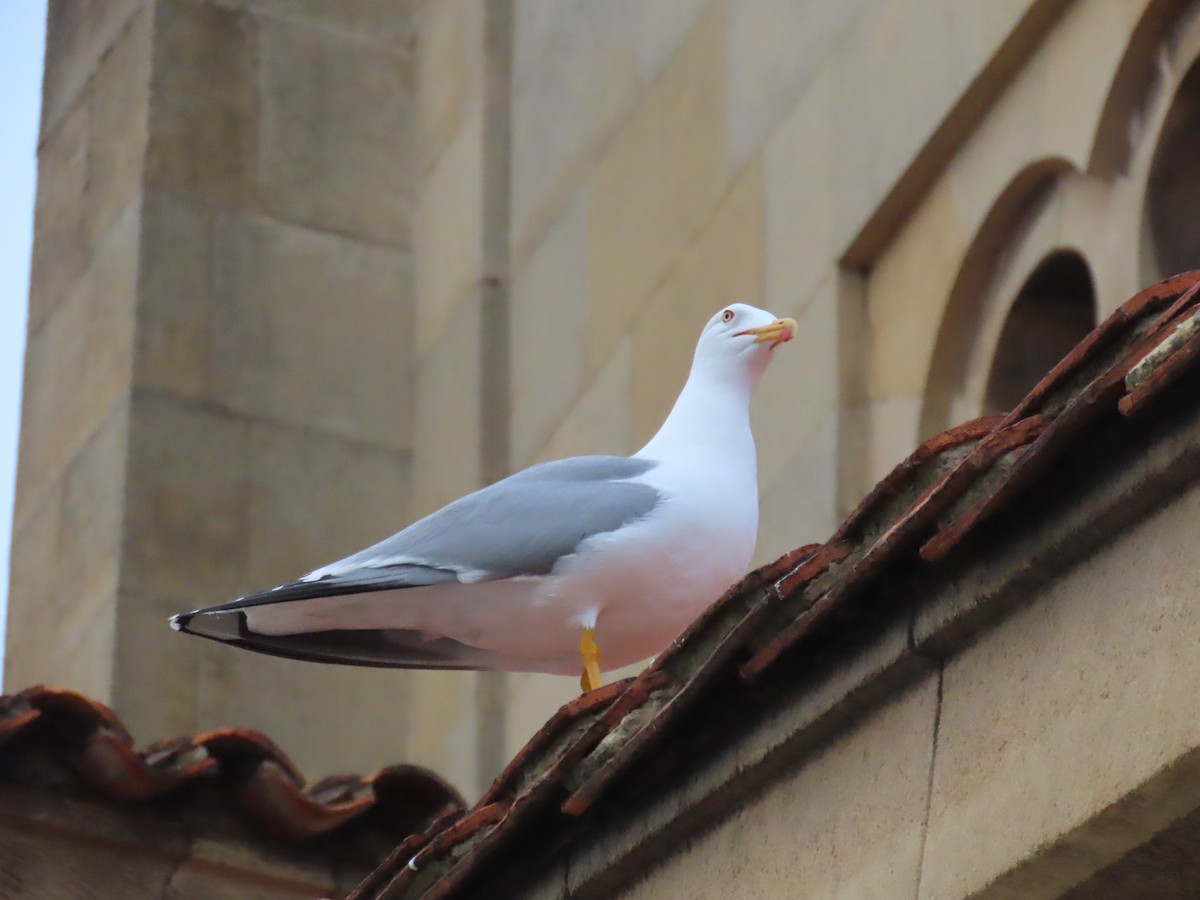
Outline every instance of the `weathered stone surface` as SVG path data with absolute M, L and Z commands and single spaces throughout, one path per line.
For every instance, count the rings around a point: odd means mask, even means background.
M 528 463 L 564 418 L 582 391 L 589 375 L 587 333 L 588 309 L 587 224 L 587 194 L 581 192 L 513 280 L 511 295 L 511 330 L 512 457 L 518 466 Z
M 5 683 L 23 686 L 43 682 L 60 683 L 105 698 L 109 693 L 110 646 L 115 605 L 127 445 L 128 409 L 124 402 L 116 405 L 37 504 L 14 530 L 9 591 L 8 644 L 5 656 Z
M 386 765 L 412 760 L 408 739 L 412 700 L 407 689 L 409 674 L 398 670 L 322 665 L 267 656 L 208 641 L 199 641 L 202 645 L 197 689 L 199 730 L 236 725 L 267 733 L 311 780 L 337 773 L 370 773 Z M 444 769 L 435 761 L 430 764 L 440 773 Z
M 244 205 L 252 201 L 258 154 L 256 43 L 256 22 L 245 12 L 195 0 L 161 0 L 155 4 L 154 31 L 154 70 L 152 74 L 146 171 L 147 184 L 210 203 Z
M 729 0 L 729 144 L 731 163 L 740 165 L 750 158 L 808 82 L 824 67 L 865 8 L 871 5 L 867 0 L 833 3 L 814 3 L 807 0 Z M 820 142 L 828 135 L 818 132 L 809 136 Z
M 407 712 L 420 727 L 409 730 L 405 760 L 429 767 L 452 782 L 471 802 L 481 794 L 496 773 L 481 773 L 479 769 L 479 719 L 477 702 L 479 673 L 469 672 L 415 670 L 407 674 L 409 687 Z
M 934 298 L 946 298 L 952 286 L 971 238 L 968 224 L 964 220 L 952 184 L 942 183 L 935 187 L 906 229 L 873 268 L 868 284 L 868 312 L 873 340 L 871 349 L 869 387 L 872 396 L 882 398 L 923 394 L 943 309 L 940 303 L 914 303 L 913 298 L 927 293 Z
M 6 821 L 0 831 L 0 875 L 8 885 L 17 885 L 16 893 L 45 898 L 77 896 L 81 886 L 93 887 L 101 884 L 113 896 L 140 897 L 161 896 L 162 885 L 170 878 L 175 861 L 171 856 L 134 851 L 132 844 L 117 848 L 93 839 L 74 839 L 58 830 L 33 827 L 31 823 Z
M 182 610 L 222 602 L 243 592 L 248 586 L 249 514 L 251 501 L 249 424 L 239 417 L 207 406 L 141 392 L 135 395 L 131 417 L 124 539 L 121 573 L 122 589 L 144 595 L 170 595 Z
M 482 144 L 482 112 L 473 106 L 467 113 L 456 134 L 423 182 L 418 203 L 415 243 L 416 352 L 423 358 L 449 327 L 461 304 L 476 291 L 482 272 L 483 149 Z
M 39 330 L 29 336 L 27 346 L 18 479 L 16 487 L 14 521 L 17 529 L 52 483 L 111 413 L 129 387 L 139 225 L 137 204 L 128 207 L 98 250 L 88 269 Z
M 890 898 L 913 895 L 917 883 L 937 699 L 936 678 L 927 678 L 876 711 L 796 769 L 779 774 L 768 793 L 748 799 L 744 806 L 692 841 L 685 856 L 667 858 L 621 896 L 631 898 L 682 896 L 701 898 L 809 896 L 818 897 Z
M 480 452 L 482 387 L 481 354 L 482 326 L 478 299 L 460 305 L 454 317 L 454 326 L 447 329 L 435 346 L 419 360 L 414 372 L 415 399 L 413 462 L 414 467 L 413 506 L 414 517 L 427 514 L 469 491 L 482 486 L 483 471 Z
M 133 378 L 135 385 L 190 398 L 206 397 L 212 389 L 212 278 L 214 213 L 208 208 L 157 189 L 148 189 L 143 198 L 142 219 L 144 227 L 139 255 L 139 290 Z
M 472 110 L 480 107 L 482 93 L 484 28 L 484 3 L 479 0 L 443 0 L 443 2 L 421 4 L 416 14 L 415 87 L 416 142 L 420 173 L 425 173 L 444 151 Z
M 839 298 L 833 278 L 806 298 L 770 308 L 776 315 L 794 317 L 798 323 L 794 340 L 779 348 L 760 383 L 751 407 L 751 422 L 757 439 L 760 486 L 766 486 L 789 473 L 787 459 L 834 415 L 842 402 L 840 394 Z
M 579 182 L 586 179 L 598 153 L 638 103 L 647 86 L 654 83 L 693 24 L 707 0 L 683 0 L 667 3 L 648 3 L 631 0 L 595 3 L 584 0 L 539 0 L 514 4 L 512 205 L 515 257 L 520 260 L 541 238 L 543 232 L 556 218 Z
M 577 678 L 533 673 L 509 673 L 508 678 L 507 714 L 504 733 L 505 741 L 505 759 L 512 759 L 560 707 L 579 696 L 579 684 Z M 617 679 L 610 674 L 605 676 L 606 683 Z
M 838 472 L 840 458 L 838 441 L 839 423 L 837 413 L 831 409 L 824 420 L 816 423 L 795 452 L 784 463 L 776 477 L 768 480 L 760 473 L 760 508 L 758 540 L 754 565 L 765 564 L 804 544 L 827 541 L 839 522 L 837 502 Z
M 223 214 L 217 218 L 214 251 L 211 369 L 214 400 L 246 414 L 274 418 L 393 448 L 405 448 L 409 443 L 411 310 L 409 288 L 410 261 L 407 253 L 257 217 Z
M 833 157 L 831 126 L 835 99 L 827 75 L 815 78 L 769 140 L 763 152 L 764 186 L 766 214 L 766 297 L 768 309 L 795 309 L 837 266 L 836 249 L 833 243 L 832 222 L 838 189 L 832 177 Z
M 283 859 L 264 859 L 262 854 L 240 842 L 225 840 L 218 837 L 203 836 L 194 841 L 191 848 L 191 862 L 198 864 L 197 868 L 208 866 L 224 870 L 228 873 L 256 871 L 267 877 L 292 884 L 282 888 L 284 896 L 293 896 L 287 887 L 298 891 L 300 885 L 308 883 L 311 890 L 320 887 L 330 890 L 330 873 L 323 870 L 319 864 L 305 864 Z M 187 884 L 190 878 L 179 879 L 178 885 Z M 309 896 L 308 892 L 302 892 L 300 896 Z
M 88 89 L 87 190 L 84 210 L 87 246 L 97 248 L 115 220 L 140 193 L 146 152 L 148 107 L 150 86 L 153 10 L 148 4 L 136 14 L 125 31 L 103 58 Z
M 262 17 L 296 21 L 312 26 L 318 26 L 333 33 L 355 37 L 362 41 L 384 44 L 398 48 L 409 46 L 413 39 L 413 25 L 414 7 L 421 5 L 419 0 L 339 0 L 335 4 L 323 0 L 197 0 L 252 12 Z
M 1034 605 L 1022 609 L 947 663 L 922 890 L 923 898 L 959 897 L 978 890 L 1039 849 L 1098 813 L 1200 744 L 1200 726 L 1190 711 L 1190 700 L 1200 688 L 1200 670 L 1191 651 L 1200 635 L 1200 617 L 1193 599 L 1200 586 L 1191 560 L 1193 525 L 1200 510 L 1200 492 L 1193 488 L 1169 507 L 1118 537 L 1114 543 L 1049 585 Z M 1120 852 L 1119 843 L 1080 843 L 1084 866 L 1072 869 L 1075 876 L 1107 863 Z
M 28 333 L 34 336 L 77 284 L 98 253 L 112 251 L 111 245 L 102 251 L 112 229 L 138 199 L 142 177 L 142 161 L 145 151 L 151 15 L 148 6 L 134 16 L 113 39 L 91 80 L 69 112 L 46 134 L 39 148 L 39 174 L 35 211 Z
M 539 454 L 540 460 L 593 453 L 627 454 L 635 449 L 630 432 L 630 414 L 633 389 L 631 381 L 632 361 L 632 347 L 629 338 L 619 344 L 609 360 L 593 379 L 571 411 Z
M 259 590 L 285 581 L 381 540 L 409 523 L 410 461 L 408 451 L 398 451 L 350 441 L 307 429 L 258 421 L 251 426 L 250 443 L 249 583 Z
M 287 879 L 266 879 L 261 876 L 261 861 L 255 859 L 246 870 L 241 872 L 203 862 L 198 864 L 185 863 L 172 871 L 166 884 L 165 900 L 187 900 L 187 898 L 202 897 L 208 900 L 309 900 L 338 893 L 334 887 L 332 878 L 318 879 L 312 876 L 317 873 L 305 873 L 311 876 L 303 881 Z
M 30 336 L 41 329 L 50 315 L 63 301 L 89 264 L 88 234 L 85 227 L 85 197 L 88 175 L 88 106 L 81 102 L 41 144 L 38 153 L 38 175 L 35 204 L 27 331 Z
M 726 187 L 725 135 L 725 38 L 723 6 L 717 3 L 702 15 L 657 83 L 647 91 L 639 107 L 613 141 L 595 171 L 589 205 L 589 261 L 592 364 L 604 362 L 658 283 L 670 270 L 712 210 Z
M 76 109 L 81 97 L 104 57 L 130 27 L 130 22 L 140 9 L 152 5 L 144 0 L 112 0 L 108 2 L 80 2 L 76 0 L 51 0 L 47 12 L 47 49 L 43 85 L 41 135 L 44 141 L 52 134 L 72 109 Z
M 748 169 L 719 204 L 692 245 L 682 255 L 678 263 L 639 312 L 631 330 L 633 357 L 632 437 L 636 444 L 650 439 L 669 412 L 690 370 L 696 340 L 707 321 L 728 303 L 743 302 L 755 306 L 763 306 L 764 249 L 762 168 L 756 165 Z
M 407 49 L 380 47 L 294 22 L 267 20 L 257 23 L 256 34 L 259 133 L 255 177 L 261 208 L 285 220 L 400 247 L 409 245 L 413 102 L 412 61 Z M 405 18 L 398 8 L 394 18 Z
M 886 0 L 858 21 L 830 58 L 834 94 L 840 98 L 834 121 L 835 151 L 835 183 L 839 185 L 839 202 L 835 212 L 834 244 L 843 248 L 856 234 L 953 103 L 1035 1 L 1028 0 L 1002 5 L 985 4 L 966 7 L 952 0 L 916 3 L 911 0 Z
M 850 410 L 848 416 L 862 416 L 865 421 L 862 433 L 865 445 L 861 448 L 863 465 L 862 490 L 857 492 L 860 497 L 872 486 L 884 477 L 920 443 L 918 427 L 922 403 L 921 396 L 913 396 L 874 401 L 864 408 Z
M 198 731 L 197 696 L 194 690 L 168 690 L 165 685 L 197 685 L 205 642 L 173 631 L 169 624 L 169 616 L 193 608 L 195 599 L 181 597 L 169 589 L 160 593 L 145 593 L 123 589 L 118 592 L 115 605 L 115 626 L 112 646 L 100 649 L 114 660 L 110 703 L 139 746 L 146 746 L 167 736 L 189 734 Z M 215 596 L 205 599 L 204 604 L 222 602 L 232 596 Z

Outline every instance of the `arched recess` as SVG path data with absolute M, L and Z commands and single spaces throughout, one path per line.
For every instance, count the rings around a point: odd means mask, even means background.
M 1190 269 L 1200 268 L 1200 60 L 1195 60 L 1183 76 L 1168 108 L 1152 159 L 1147 180 L 1143 219 L 1143 254 L 1144 280 L 1151 281 Z
M 1044 375 L 1096 326 L 1096 300 L 1093 280 L 1086 261 L 1074 250 L 1060 250 L 1050 254 L 1039 264 L 1020 289 L 1008 313 L 996 344 L 984 392 L 982 410 L 984 414 L 1004 412 L 1014 407 Z
M 997 275 L 1003 261 L 1012 256 L 1032 224 L 1050 199 L 1059 180 L 1075 170 L 1069 160 L 1053 156 L 1030 164 L 1017 174 L 1000 194 L 980 226 L 963 260 L 948 299 L 944 316 L 938 332 L 925 389 L 920 420 L 920 433 L 923 438 L 953 424 L 951 413 L 956 399 L 960 394 L 969 364 L 977 349 L 977 338 L 984 315 L 993 297 Z
M 1088 173 L 1107 179 L 1129 173 L 1133 157 L 1148 128 L 1153 127 L 1151 111 L 1155 104 L 1155 97 L 1168 88 L 1168 74 L 1163 67 L 1163 53 L 1171 49 L 1172 35 L 1179 32 L 1188 18 L 1200 12 L 1200 4 L 1195 0 L 1152 0 L 1146 7 L 1132 32 L 1123 57 L 1114 74 L 1095 133 L 1088 165 Z

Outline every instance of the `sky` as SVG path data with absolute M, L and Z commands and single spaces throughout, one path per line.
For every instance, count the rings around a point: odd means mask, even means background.
M 4 102 L 4 123 L 0 130 L 0 319 L 0 662 L 3 657 L 3 641 L 9 579 L 9 554 L 26 323 L 36 166 L 36 147 L 41 97 L 41 79 L 45 34 L 46 0 L 0 0 L 0 95 Z

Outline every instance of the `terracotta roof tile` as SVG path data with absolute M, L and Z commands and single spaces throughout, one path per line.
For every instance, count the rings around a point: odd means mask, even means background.
M 637 678 L 611 685 L 568 704 L 536 735 L 465 818 L 440 824 L 408 840 L 352 895 L 353 899 L 462 896 L 479 887 L 502 846 L 512 846 L 524 833 L 562 831 L 646 759 L 647 750 L 673 733 L 683 712 L 720 684 L 730 691 L 747 691 L 817 631 L 853 609 L 863 590 L 898 565 L 933 565 L 947 556 L 981 523 L 1023 494 L 1039 473 L 1084 439 L 1099 421 L 1134 414 L 1200 361 L 1200 272 L 1188 272 L 1155 284 L 1131 298 L 1050 371 L 1010 413 L 965 423 L 929 439 L 876 486 L 826 544 L 801 548 L 744 578 L 711 607 Z
M 336 834 L 339 839 L 367 838 L 382 846 L 392 846 L 405 836 L 462 813 L 461 795 L 436 775 L 417 766 L 390 766 L 368 777 L 338 776 L 308 785 L 288 757 L 265 736 L 249 730 L 228 728 L 162 741 L 139 752 L 121 721 L 105 706 L 78 693 L 40 685 L 0 699 L 0 781 L 42 781 L 47 768 L 81 783 L 101 799 L 125 804 L 174 799 L 200 787 L 214 788 L 227 810 L 270 839 L 287 842 L 313 841 Z

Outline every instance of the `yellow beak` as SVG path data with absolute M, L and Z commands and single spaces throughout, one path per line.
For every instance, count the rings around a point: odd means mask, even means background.
M 760 343 L 770 341 L 772 350 L 780 344 L 792 340 L 798 327 L 796 321 L 791 318 L 780 318 L 769 324 L 738 332 L 734 335 L 753 335 L 756 343 Z

